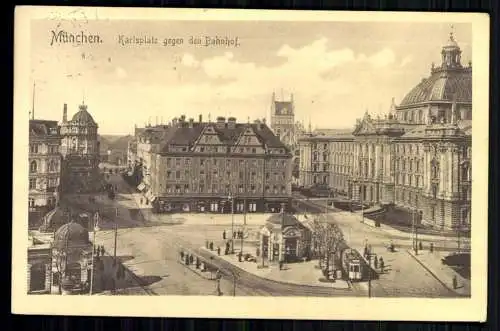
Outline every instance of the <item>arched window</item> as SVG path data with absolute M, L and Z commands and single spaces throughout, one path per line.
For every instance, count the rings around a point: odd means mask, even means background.
M 49 172 L 52 172 L 56 171 L 56 165 L 54 161 L 52 161 L 54 160 L 50 161 L 49 166 Z
M 32 173 L 36 173 L 37 171 L 37 163 L 36 161 L 32 161 L 30 164 L 30 172 Z

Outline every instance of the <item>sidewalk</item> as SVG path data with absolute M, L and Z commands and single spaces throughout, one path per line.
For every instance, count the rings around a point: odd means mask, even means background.
M 118 260 L 115 266 L 113 263 L 114 258 L 106 252 L 105 255 L 100 257 L 104 264 L 104 270 L 99 277 L 101 279 L 94 279 L 94 282 L 99 282 L 99 289 L 94 289 L 94 295 L 98 295 L 135 294 L 147 294 L 147 293 L 139 282 L 137 277 L 126 267 Z M 118 278 L 117 273 L 120 268 L 122 268 L 122 277 Z
M 206 248 L 202 247 L 201 249 L 210 253 L 218 258 L 230 263 L 235 266 L 258 277 L 282 283 L 315 287 L 322 287 L 346 290 L 350 289 L 349 285 L 346 281 L 337 279 L 335 282 L 321 282 L 319 279 L 324 277 L 320 270 L 315 268 L 317 261 L 299 262 L 295 263 L 285 264 L 283 270 L 279 270 L 279 265 L 265 261 L 265 268 L 260 267 L 262 264 L 261 259 L 257 259 L 257 262 L 239 262 L 237 253 L 230 255 L 217 255 L 217 253 Z M 243 252 L 253 252 L 256 247 L 245 247 Z
M 405 232 L 385 224 L 380 224 L 380 227 L 376 227 L 374 221 L 365 217 L 363 220 L 363 224 L 366 226 L 378 229 L 391 235 L 406 238 L 411 238 L 412 233 Z M 449 236 L 443 236 L 427 234 L 418 234 L 418 238 L 424 241 L 455 241 L 456 243 L 456 238 Z M 338 211 L 337 209 L 327 206 L 328 210 L 332 212 L 336 215 L 343 217 L 348 217 L 357 219 L 360 223 L 362 215 L 360 210 L 353 213 L 346 211 Z M 465 237 L 461 239 L 465 249 L 470 247 L 470 238 Z M 310 202 L 310 203 L 322 208 L 325 208 L 325 203 L 320 201 L 315 202 Z M 368 208 L 365 212 L 369 212 Z
M 418 262 L 430 273 L 446 287 L 451 291 L 461 296 L 470 297 L 471 293 L 470 280 L 463 277 L 447 265 L 442 264 L 441 259 L 449 254 L 445 252 L 436 252 L 432 253 L 426 252 L 421 252 L 417 255 L 411 250 L 407 250 L 408 254 L 414 258 Z M 455 275 L 457 279 L 458 288 L 454 289 L 452 280 Z

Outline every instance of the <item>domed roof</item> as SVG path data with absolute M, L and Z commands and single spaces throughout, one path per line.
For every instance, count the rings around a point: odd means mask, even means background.
M 84 227 L 79 224 L 75 222 L 71 222 L 61 226 L 55 233 L 54 237 L 53 246 L 60 249 L 63 249 L 67 247 L 71 248 L 80 247 L 87 247 L 89 244 L 89 233 Z
M 87 125 L 96 125 L 96 123 L 91 115 L 87 110 L 87 105 L 82 104 L 84 105 L 80 105 L 79 109 L 80 109 L 73 117 L 71 121 L 76 122 Z
M 409 92 L 403 99 L 399 106 L 399 108 L 406 106 L 434 101 L 447 101 L 452 102 L 454 98 L 457 102 L 472 103 L 472 72 L 464 67 L 464 70 L 454 71 L 436 71 L 429 77 L 424 79 Z
M 269 223 L 275 225 L 279 225 L 283 224 L 284 227 L 291 226 L 299 225 L 302 223 L 293 215 L 285 213 L 284 216 L 282 213 L 278 213 L 271 216 L 267 219 L 267 223 Z

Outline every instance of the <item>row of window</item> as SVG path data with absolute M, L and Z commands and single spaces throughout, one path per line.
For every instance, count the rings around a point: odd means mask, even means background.
M 220 159 L 215 158 L 211 159 L 198 159 L 200 166 L 210 165 L 216 166 L 223 165 L 225 160 L 226 167 L 231 167 L 231 163 L 238 166 L 242 167 L 250 165 L 252 167 L 257 167 L 257 165 L 262 165 L 262 162 L 259 160 L 249 160 L 245 162 L 245 160 L 225 159 Z M 167 167 L 171 167 L 176 166 L 176 167 L 185 166 L 189 166 L 193 163 L 191 158 L 167 158 L 166 161 Z M 274 160 L 274 167 L 286 167 L 286 160 Z
M 422 160 L 408 159 L 396 159 L 395 162 L 395 167 L 396 171 L 401 171 L 405 172 L 407 171 L 412 172 L 414 171 L 418 173 L 422 171 L 423 170 L 421 166 Z
M 48 172 L 55 172 L 59 171 L 59 163 L 53 160 L 48 163 Z M 30 162 L 30 173 L 36 173 L 40 171 L 39 166 L 37 161 L 34 160 Z
M 202 184 L 190 186 L 188 183 L 183 185 L 167 185 L 166 189 L 166 193 L 186 194 L 194 192 L 195 193 L 219 193 L 230 194 L 232 190 L 230 185 L 221 185 L 213 184 L 209 186 Z M 254 194 L 260 192 L 261 187 L 258 185 L 253 185 L 249 185 L 248 190 L 247 191 L 243 185 L 238 185 L 234 191 L 238 193 L 243 193 L 248 192 Z M 277 194 L 279 193 L 286 194 L 287 192 L 286 186 L 279 186 L 275 185 L 271 187 L 272 186 L 265 185 L 265 193 L 272 193 Z
M 38 189 L 41 188 L 40 185 L 37 185 L 38 182 L 36 178 L 30 178 L 29 181 L 29 188 L 30 190 L 34 189 Z M 54 188 L 58 186 L 58 179 L 48 179 L 47 184 L 47 188 Z
M 31 155 L 32 154 L 44 153 L 43 152 L 43 147 L 47 146 L 47 145 L 33 143 L 29 145 Z M 60 146 L 58 145 L 48 145 L 47 151 L 49 155 L 50 154 L 55 154 L 59 153 L 60 149 Z
M 420 175 L 412 175 L 398 174 L 396 184 L 401 185 L 408 186 L 423 187 L 423 177 Z
M 226 171 L 225 174 L 216 169 L 211 172 L 206 173 L 203 170 L 199 172 L 197 177 L 201 179 L 206 179 L 207 175 L 211 175 L 211 178 L 217 178 L 221 176 L 225 179 L 231 179 L 233 174 L 229 171 Z M 184 170 L 183 174 L 180 170 L 175 171 L 167 171 L 166 173 L 167 179 L 180 179 L 187 180 L 192 178 L 191 172 L 188 170 Z M 267 171 L 265 174 L 265 179 L 268 180 L 272 179 L 278 181 L 286 181 L 286 176 L 284 172 L 279 173 L 275 171 L 272 175 Z M 247 179 L 252 180 L 257 180 L 261 177 L 254 171 L 247 173 Z M 239 180 L 245 180 L 245 172 L 241 171 L 238 174 Z

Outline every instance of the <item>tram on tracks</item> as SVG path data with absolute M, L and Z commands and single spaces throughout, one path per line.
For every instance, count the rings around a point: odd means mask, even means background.
M 368 280 L 369 278 L 374 279 L 378 277 L 375 271 L 369 266 L 367 261 L 357 250 L 350 247 L 345 244 L 340 248 L 340 262 L 342 267 L 343 277 L 353 282 L 356 282 Z

